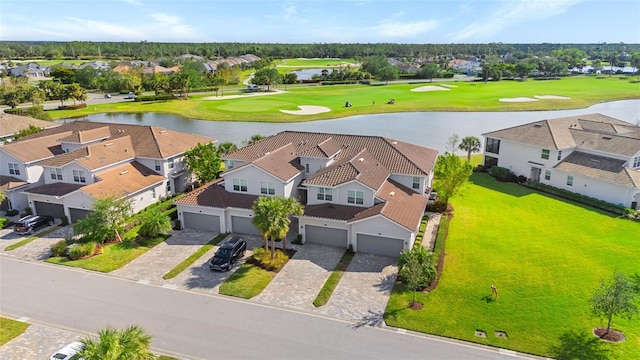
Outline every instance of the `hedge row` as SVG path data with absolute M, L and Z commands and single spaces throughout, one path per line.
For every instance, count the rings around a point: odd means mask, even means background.
M 601 200 L 555 187 L 537 182 L 527 182 L 525 186 L 553 195 L 597 208 L 617 214 L 622 215 L 626 213 L 626 208 L 623 206 L 614 204 Z
M 155 101 L 170 100 L 174 100 L 176 97 L 172 94 L 162 94 L 160 95 L 139 96 L 135 98 L 136 102 Z

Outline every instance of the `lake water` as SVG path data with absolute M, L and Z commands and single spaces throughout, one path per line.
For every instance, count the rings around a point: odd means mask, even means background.
M 323 69 L 319 68 L 308 68 L 310 69 L 305 69 L 289 72 L 296 74 L 298 80 L 310 80 L 313 76 L 314 75 L 321 75 Z M 327 69 L 331 74 L 332 70 L 331 69 Z
M 421 112 L 361 115 L 336 119 L 294 123 L 273 123 L 210 121 L 183 118 L 173 115 L 154 113 L 133 114 L 121 113 L 112 114 L 106 113 L 90 115 L 77 120 L 159 126 L 178 131 L 208 136 L 223 142 L 232 142 L 239 146 L 254 134 L 268 136 L 286 130 L 383 136 L 444 151 L 449 137 L 453 134 L 457 134 L 461 137 L 472 135 L 481 138 L 481 134 L 503 128 L 545 119 L 594 113 L 599 113 L 635 124 L 640 123 L 640 100 L 626 100 L 598 104 L 585 109 L 550 111 L 500 112 Z M 58 123 L 66 121 L 59 119 Z

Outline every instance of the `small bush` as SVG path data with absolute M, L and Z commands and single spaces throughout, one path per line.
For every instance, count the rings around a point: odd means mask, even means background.
M 587 205 L 613 213 L 620 215 L 625 214 L 626 209 L 623 205 L 618 205 L 584 195 L 537 182 L 528 182 L 526 186 L 546 193 Z
M 78 260 L 92 255 L 95 253 L 97 246 L 97 242 L 92 241 L 82 244 L 74 244 L 70 246 L 69 253 L 69 258 L 72 260 Z
M 5 217 L 1 217 L 0 220 L 0 228 L 5 228 L 9 222 L 9 219 Z
M 19 211 L 15 209 L 14 209 L 7 211 L 6 215 L 9 216 L 14 216 L 19 214 Z
M 497 166 L 493 166 L 490 171 L 490 175 L 495 178 L 501 181 L 508 181 L 508 180 L 510 176 L 510 170 L 506 168 Z
M 63 216 L 61 219 L 61 226 L 65 226 L 69 225 L 69 222 L 67 216 Z
M 425 211 L 430 212 L 442 213 L 446 211 L 447 207 L 447 204 L 439 200 L 431 204 L 426 205 Z
M 180 220 L 178 219 L 177 218 L 174 222 L 174 229 L 176 230 L 180 230 L 182 229 Z
M 58 106 L 58 110 L 75 110 L 84 108 L 88 107 L 86 103 L 79 103 L 81 104 L 71 105 Z
M 302 245 L 302 235 L 300 234 L 298 234 L 294 240 L 293 239 L 292 243 L 298 245 Z
M 445 78 L 452 78 L 454 77 L 454 73 L 449 71 L 445 71 L 447 72 L 442 73 L 442 77 Z
M 275 257 L 271 259 L 271 251 L 264 248 L 256 248 L 254 250 L 253 259 L 258 265 L 267 270 L 272 271 L 278 271 L 285 265 L 289 258 L 287 254 L 280 250 L 276 250 Z
M 65 254 L 67 247 L 67 243 L 65 240 L 61 240 L 51 246 L 51 250 L 52 256 L 57 257 L 62 256 Z

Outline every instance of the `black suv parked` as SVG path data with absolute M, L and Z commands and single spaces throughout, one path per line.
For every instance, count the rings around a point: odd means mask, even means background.
M 210 262 L 209 266 L 211 270 L 224 271 L 228 271 L 236 261 L 244 256 L 246 249 L 246 242 L 244 238 L 235 236 L 221 245 Z
M 30 235 L 34 234 L 35 230 L 48 225 L 50 226 L 54 224 L 54 219 L 52 216 L 44 215 L 30 215 L 20 219 L 14 226 L 14 232 L 21 234 L 28 234 Z

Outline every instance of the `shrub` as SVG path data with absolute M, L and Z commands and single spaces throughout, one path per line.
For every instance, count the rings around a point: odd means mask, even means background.
M 33 213 L 32 209 L 30 207 L 26 207 L 28 208 L 25 208 L 25 214 L 30 215 L 34 214 Z
M 14 209 L 7 211 L 6 215 L 9 216 L 14 216 L 19 214 L 19 211 L 15 209 Z
M 626 208 L 623 206 L 610 203 L 605 201 L 569 191 L 564 189 L 557 188 L 552 186 L 536 182 L 530 182 L 525 185 L 530 188 L 534 189 L 583 204 L 614 213 L 620 215 L 625 214 Z
M 69 225 L 69 222 L 67 217 L 66 215 L 61 218 L 61 226 L 65 226 Z
M 172 94 L 163 94 L 161 95 L 140 96 L 136 97 L 134 101 L 138 102 L 151 101 L 157 101 L 172 100 L 176 99 L 174 95 Z
M 447 208 L 447 204 L 439 200 L 431 204 L 427 204 L 425 208 L 425 211 L 432 212 L 441 213 L 445 212 Z
M 5 217 L 0 217 L 0 228 L 5 228 L 5 226 L 9 223 L 9 219 Z
M 58 110 L 75 110 L 84 108 L 88 107 L 86 103 L 79 103 L 81 104 L 71 105 L 58 106 Z
M 497 166 L 493 166 L 490 171 L 490 175 L 495 178 L 501 181 L 508 181 L 510 174 L 511 173 L 509 169 L 502 167 Z
M 302 235 L 300 234 L 298 234 L 294 240 L 293 239 L 292 243 L 298 245 L 302 245 Z
M 287 254 L 280 250 L 276 250 L 275 257 L 271 259 L 271 251 L 264 248 L 255 248 L 253 255 L 253 260 L 260 266 L 267 270 L 272 271 L 278 271 L 285 265 L 289 258 Z
M 69 251 L 69 258 L 72 260 L 76 260 L 84 258 L 94 254 L 96 250 L 97 246 L 97 242 L 92 241 L 82 244 L 74 244 L 70 246 Z
M 443 78 L 452 78 L 454 77 L 454 73 L 450 71 L 445 71 L 447 72 L 443 72 L 442 75 Z
M 57 257 L 62 256 L 65 254 L 67 247 L 67 243 L 65 240 L 61 240 L 51 246 L 51 250 L 52 256 Z
M 182 229 L 181 225 L 181 221 L 178 219 L 177 218 L 174 222 L 174 229 L 176 230 L 180 230 Z

